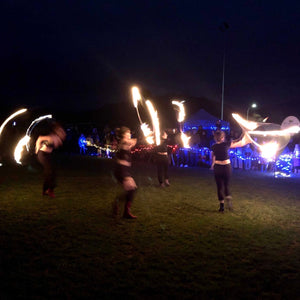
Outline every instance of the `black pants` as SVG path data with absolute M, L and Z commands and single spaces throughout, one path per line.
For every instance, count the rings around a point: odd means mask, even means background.
M 214 167 L 214 174 L 217 187 L 217 192 L 219 201 L 220 201 L 224 200 L 224 196 L 226 197 L 231 195 L 230 193 L 229 184 L 232 172 L 231 165 L 232 164 L 221 165 L 215 164 Z
M 55 188 L 56 184 L 55 179 L 56 181 L 56 177 L 54 165 L 52 159 L 52 155 L 53 154 L 42 151 L 38 151 L 37 155 L 37 159 L 39 162 L 43 167 L 44 175 L 43 192 L 47 191 L 48 189 L 52 190 Z
M 162 184 L 163 182 L 163 180 L 165 180 L 169 179 L 168 168 L 169 167 L 169 163 L 168 156 L 166 155 L 160 155 L 158 154 L 156 158 L 157 170 L 157 174 L 159 183 Z

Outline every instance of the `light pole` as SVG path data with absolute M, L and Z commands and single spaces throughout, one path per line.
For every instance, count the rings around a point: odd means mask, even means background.
M 223 58 L 223 62 L 222 79 L 222 90 L 221 107 L 221 120 L 223 120 L 224 101 L 224 96 L 225 78 L 225 64 L 226 42 L 226 38 L 225 33 L 229 27 L 228 23 L 224 22 L 219 26 L 220 31 L 224 33 L 224 41 Z
M 247 112 L 247 121 L 248 119 L 249 110 L 252 108 L 256 108 L 257 107 L 256 103 L 253 103 L 252 105 L 248 107 Z

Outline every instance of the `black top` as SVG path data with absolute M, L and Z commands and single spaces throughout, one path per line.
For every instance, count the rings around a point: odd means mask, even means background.
M 219 144 L 217 143 L 213 145 L 212 146 L 212 150 L 215 156 L 215 160 L 217 160 L 221 161 L 229 159 L 229 154 L 228 150 L 230 149 L 231 141 L 228 141 L 220 143 Z
M 131 156 L 131 150 L 129 149 L 127 150 L 122 147 L 126 145 L 126 143 L 120 143 L 119 148 L 116 154 L 116 158 L 122 160 L 126 160 L 124 161 L 130 162 L 132 161 Z

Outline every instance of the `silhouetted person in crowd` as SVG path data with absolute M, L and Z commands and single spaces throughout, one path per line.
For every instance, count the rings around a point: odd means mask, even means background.
M 199 143 L 199 147 L 207 147 L 207 134 L 206 129 L 205 131 L 201 125 L 198 127 L 197 134 L 198 135 L 200 140 Z

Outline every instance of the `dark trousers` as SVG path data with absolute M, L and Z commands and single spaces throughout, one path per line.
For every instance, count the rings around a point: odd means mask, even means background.
M 159 183 L 162 184 L 163 182 L 163 180 L 165 180 L 169 179 L 168 169 L 169 165 L 168 155 L 157 155 L 156 161 L 157 167 L 157 174 Z
M 43 188 L 43 192 L 47 191 L 48 189 L 53 190 L 56 184 L 55 180 L 56 178 L 55 170 L 52 159 L 52 155 L 53 154 L 42 151 L 38 151 L 37 158 L 37 159 L 42 166 L 43 166 L 44 178 Z
M 214 167 L 214 174 L 217 187 L 217 192 L 219 201 L 220 201 L 224 200 L 224 196 L 226 197 L 231 195 L 230 193 L 229 184 L 232 172 L 231 165 L 232 164 L 222 165 L 215 164 Z

